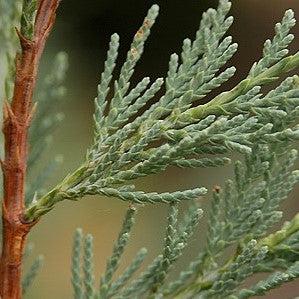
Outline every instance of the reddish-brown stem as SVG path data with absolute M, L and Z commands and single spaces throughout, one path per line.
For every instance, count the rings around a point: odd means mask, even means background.
M 11 104 L 5 101 L 4 108 L 3 131 L 5 142 L 5 157 L 2 166 L 4 180 L 3 183 L 4 197 L 2 205 L 3 230 L 2 251 L 0 263 L 0 294 L 2 299 L 21 299 L 21 270 L 23 250 L 25 245 L 26 237 L 34 223 L 26 223 L 23 217 L 25 206 L 25 192 L 24 192 L 27 162 L 28 134 L 28 130 L 33 113 L 32 100 L 33 92 L 35 87 L 39 63 L 44 46 L 55 20 L 56 10 L 60 0 L 40 0 L 35 21 L 34 36 L 32 40 L 28 40 L 18 32 L 21 45 L 21 52 L 16 59 L 16 73 L 13 98 Z

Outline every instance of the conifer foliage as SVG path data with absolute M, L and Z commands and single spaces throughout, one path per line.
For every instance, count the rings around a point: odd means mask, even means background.
M 63 84 L 68 58 L 63 52 L 58 54 L 52 69 L 41 85 L 41 90 L 36 96 L 39 107 L 30 132 L 30 155 L 28 161 L 29 179 L 27 183 L 25 219 L 29 222 L 35 222 L 63 200 L 78 200 L 87 195 L 100 195 L 128 202 L 128 208 L 111 254 L 106 263 L 106 269 L 99 279 L 94 273 L 93 237 L 79 229 L 75 232 L 72 256 L 71 280 L 75 299 L 138 298 L 246 298 L 265 295 L 269 291 L 297 278 L 299 274 L 299 214 L 284 224 L 280 223 L 283 215 L 281 204 L 299 180 L 299 171 L 294 169 L 297 157 L 296 142 L 299 138 L 299 76 L 289 73 L 299 68 L 299 52 L 290 55 L 288 48 L 294 37 L 290 32 L 296 23 L 293 10 L 287 10 L 280 23 L 276 23 L 274 38 L 265 41 L 261 59 L 253 64 L 247 76 L 231 90 L 220 93 L 207 102 L 205 98 L 235 75 L 236 68 L 228 65 L 238 47 L 231 37 L 226 35 L 233 22 L 233 17 L 229 15 L 231 1 L 220 0 L 217 8 L 207 10 L 203 15 L 195 37 L 185 39 L 180 53 L 171 54 L 168 71 L 164 78 L 152 79 L 145 77 L 133 87 L 130 82 L 160 8 L 154 4 L 149 10 L 141 26 L 134 37 L 124 63 L 118 60 L 120 38 L 116 33 L 111 36 L 106 59 L 94 102 L 94 139 L 81 166 L 66 177 L 49 191 L 44 190 L 44 184 L 61 159 L 57 157 L 40 170 L 35 170 L 49 141 L 51 133 L 63 116 L 55 108 L 55 104 L 62 99 L 65 91 Z M 161 173 L 171 166 L 187 168 L 221 167 L 231 162 L 232 153 L 238 153 L 239 160 L 233 162 L 235 175 L 222 186 L 216 186 L 210 194 L 204 186 L 192 189 L 161 193 L 136 190 L 134 183 L 136 179 Z M 128 244 L 138 209 L 144 204 L 165 203 L 168 207 L 168 212 L 164 243 L 161 253 L 149 263 L 144 262 L 148 251 L 142 247 L 122 273 L 115 275 Z M 22 35 L 31 40 L 34 35 L 34 23 L 37 4 L 35 0 L 26 0 L 12 4 L 2 0 L 1 5 L 8 13 L 1 21 L 7 69 L 4 94 L 8 100 L 12 94 L 14 71 L 12 59 L 18 50 L 18 42 L 9 26 L 19 20 Z M 207 213 L 208 225 L 206 232 L 206 243 L 202 250 L 175 278 L 169 279 L 169 274 L 187 247 L 194 233 L 200 230 L 201 216 Z M 41 265 L 42 259 L 39 255 L 23 279 L 23 294 L 27 290 Z M 211 203 L 208 211 L 203 211 L 196 199 L 203 196 Z M 250 285 L 245 280 L 260 273 L 266 274 L 262 280 Z M 188 201 L 188 207 L 184 212 L 180 205 L 182 201 Z M 114 74 L 116 63 L 121 65 L 119 75 Z M 280 224 L 281 228 L 269 234 L 274 225 Z

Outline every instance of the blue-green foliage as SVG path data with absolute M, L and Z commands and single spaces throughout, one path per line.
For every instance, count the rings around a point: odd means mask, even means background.
M 33 283 L 33 282 L 35 278 L 38 274 L 40 269 L 41 268 L 43 263 L 43 259 L 44 259 L 42 255 L 39 255 L 35 257 L 28 270 L 24 273 L 22 281 L 22 294 L 25 295 Z M 27 258 L 31 256 L 34 246 L 32 243 L 29 243 L 25 249 L 24 258 L 26 262 Z
M 64 114 L 57 111 L 57 107 L 65 95 L 66 90 L 63 84 L 68 66 L 67 55 L 63 52 L 61 52 L 56 55 L 48 74 L 46 74 L 36 95 L 36 99 L 37 111 L 32 125 L 30 128 L 30 154 L 28 158 L 29 181 L 28 181 L 26 193 L 26 204 L 28 205 L 39 195 L 45 193 L 45 184 L 50 177 L 61 163 L 62 161 L 62 157 L 58 155 L 49 161 L 45 161 L 43 158 L 43 154 L 52 143 L 52 137 L 51 135 L 64 118 Z
M 194 199 L 207 191 L 204 187 L 170 193 L 147 193 L 135 190 L 132 180 L 162 172 L 170 165 L 187 168 L 208 167 L 217 167 L 230 163 L 229 152 L 237 152 L 249 156 L 256 143 L 273 146 L 298 139 L 299 133 L 296 123 L 298 116 L 298 76 L 289 77 L 269 93 L 264 93 L 261 86 L 277 81 L 285 73 L 297 67 L 299 63 L 299 54 L 287 56 L 288 52 L 287 47 L 294 37 L 289 32 L 296 22 L 291 10 L 287 11 L 281 23 L 277 24 L 274 38 L 266 42 L 261 60 L 254 64 L 247 77 L 231 90 L 221 93 L 206 104 L 196 105 L 198 100 L 206 96 L 234 75 L 235 67 L 223 67 L 237 50 L 237 44 L 232 42 L 232 37 L 224 37 L 233 22 L 233 18 L 228 15 L 231 5 L 230 1 L 222 0 L 217 9 L 210 9 L 204 14 L 195 38 L 184 40 L 181 55 L 174 54 L 170 56 L 169 69 L 165 79 L 160 78 L 153 81 L 146 77 L 134 86 L 129 83 L 134 73 L 134 69 L 143 52 L 145 44 L 158 13 L 157 4 L 151 7 L 142 25 L 135 35 L 119 75 L 115 80 L 112 88 L 113 71 L 115 67 L 119 45 L 119 37 L 116 33 L 112 35 L 104 68 L 95 101 L 94 128 L 94 142 L 87 154 L 87 160 L 75 171 L 48 193 L 38 199 L 28 207 L 26 214 L 28 219 L 35 219 L 51 210 L 56 203 L 65 199 L 74 200 L 83 196 L 99 194 L 137 203 L 153 203 L 160 202 L 171 203 Z M 155 97 L 156 101 L 145 110 L 144 107 Z
M 276 25 L 274 39 L 265 41 L 262 58 L 252 66 L 247 77 L 231 90 L 220 94 L 206 104 L 194 106 L 195 101 L 204 97 L 231 77 L 236 69 L 232 67 L 223 70 L 223 66 L 237 50 L 237 45 L 232 42 L 232 37 L 223 37 L 234 19 L 227 16 L 231 2 L 222 0 L 217 10 L 209 9 L 204 15 L 194 40 L 184 39 L 181 55 L 171 54 L 163 95 L 143 113 L 140 109 L 161 89 L 163 79 L 158 79 L 150 86 L 150 78 L 145 78 L 130 90 L 130 81 L 134 67 L 142 52 L 149 29 L 142 26 L 135 37 L 119 77 L 115 82 L 111 102 L 106 100 L 119 45 L 118 35 L 112 35 L 107 59 L 96 99 L 95 128 L 95 141 L 88 154 L 89 163 L 96 163 L 96 166 L 87 167 L 75 177 L 75 186 L 67 190 L 70 194 L 62 196 L 73 198 L 85 194 L 102 194 L 137 203 L 152 202 L 169 202 L 169 211 L 164 246 L 160 254 L 138 275 L 132 278 L 135 268 L 139 267 L 144 257 L 137 257 L 124 273 L 112 283 L 111 279 L 128 240 L 125 234 L 121 233 L 110 258 L 101 285 L 99 293 L 91 298 L 246 298 L 265 294 L 272 289 L 299 276 L 299 214 L 279 230 L 269 235 L 269 230 L 282 219 L 281 205 L 299 179 L 299 171 L 293 169 L 297 156 L 293 141 L 298 139 L 299 79 L 297 75 L 288 77 L 268 92 L 264 92 L 262 86 L 275 82 L 286 72 L 299 66 L 299 54 L 288 56 L 288 46 L 295 37 L 289 32 L 295 24 L 294 13 L 288 9 L 281 22 Z M 239 152 L 242 158 L 234 163 L 234 177 L 228 180 L 223 187 L 215 185 L 208 214 L 208 228 L 206 232 L 206 244 L 196 257 L 170 282 L 168 276 L 178 258 L 182 255 L 190 237 L 196 230 L 202 212 L 194 202 L 190 205 L 182 221 L 178 221 L 179 201 L 186 199 L 195 200 L 204 190 L 169 193 L 167 200 L 164 194 L 136 192 L 127 182 L 133 179 L 161 172 L 169 165 L 192 168 L 203 167 L 218 167 L 231 162 L 227 155 L 231 152 Z M 250 287 L 244 287 L 244 281 L 256 273 L 270 273 L 267 277 Z M 152 6 L 146 20 L 156 17 L 157 6 Z M 40 208 L 47 205 L 46 199 L 40 207 L 36 206 L 31 210 L 33 214 Z
M 74 289 L 74 298 L 135 298 L 135 296 L 142 296 L 152 290 L 156 292 L 162 292 L 162 286 L 164 285 L 166 277 L 174 262 L 180 257 L 200 219 L 202 212 L 194 202 L 190 207 L 190 210 L 184 216 L 182 221 L 178 224 L 178 207 L 174 204 L 170 205 L 167 224 L 164 247 L 162 252 L 145 270 L 132 280 L 132 277 L 141 266 L 146 256 L 147 252 L 145 248 L 140 249 L 127 268 L 118 277 L 113 279 L 113 277 L 120 263 L 124 251 L 128 243 L 130 234 L 134 221 L 136 209 L 131 205 L 126 214 L 121 230 L 113 248 L 112 256 L 107 261 L 106 270 L 100 280 L 99 291 L 94 287 L 93 276 L 90 274 L 91 280 L 88 276 L 83 277 L 81 274 L 86 259 L 85 254 L 81 261 L 82 241 L 82 232 L 80 229 L 75 232 L 72 263 L 72 281 Z M 83 290 L 82 286 L 87 284 L 94 290 L 91 297 L 82 296 Z
M 108 292 L 111 286 L 112 282 L 112 277 L 116 271 L 119 265 L 120 258 L 124 252 L 126 245 L 128 244 L 130 233 L 134 223 L 134 215 L 136 210 L 132 205 L 128 210 L 125 217 L 122 227 L 117 240 L 113 248 L 112 256 L 107 260 L 106 270 L 104 274 L 103 274 L 101 278 L 99 294 L 101 298 L 108 298 Z M 134 267 L 133 266 L 135 262 L 133 262 L 130 267 Z
M 291 222 L 286 222 L 281 229 L 267 236 L 269 228 L 281 220 L 282 214 L 279 207 L 281 203 L 299 180 L 298 171 L 292 169 L 297 156 L 297 151 L 284 148 L 270 151 L 266 145 L 254 146 L 252 153 L 245 156 L 244 162 L 239 161 L 235 162 L 235 175 L 232 180 L 228 180 L 224 188 L 216 186 L 213 192 L 209 214 L 206 246 L 190 264 L 178 274 L 172 282 L 167 279 L 173 265 L 182 254 L 189 241 L 190 236 L 197 230 L 202 211 L 195 202 L 190 205 L 181 221 L 178 224 L 178 204 L 170 204 L 164 247 L 159 255 L 147 266 L 145 270 L 130 282 L 123 284 L 116 290 L 110 291 L 106 284 L 105 294 L 100 292 L 99 296 L 94 298 L 195 298 L 247 298 L 256 295 L 262 295 L 285 282 L 293 280 L 299 276 L 298 266 L 299 248 L 299 215 L 295 216 Z M 242 285 L 247 278 L 255 274 L 269 272 L 269 277 L 248 289 L 242 289 Z M 106 273 L 114 270 L 110 260 L 108 261 Z M 117 265 L 120 261 L 120 255 L 113 263 Z M 227 249 L 231 252 L 231 256 L 227 257 Z M 124 274 L 115 280 L 122 280 Z M 122 254 L 124 248 L 120 246 Z
M 294 37 L 290 32 L 295 23 L 293 10 L 288 10 L 276 26 L 274 38 L 265 42 L 261 59 L 253 64 L 247 76 L 232 89 L 221 93 L 207 101 L 208 96 L 234 75 L 236 67 L 224 67 L 237 50 L 237 44 L 226 34 L 233 22 L 233 17 L 228 16 L 231 4 L 228 0 L 220 0 L 217 9 L 210 9 L 204 13 L 194 39 L 184 39 L 180 54 L 172 54 L 169 61 L 169 69 L 165 77 L 154 80 L 145 77 L 133 87 L 130 82 L 160 8 L 153 4 L 134 37 L 118 77 L 113 78 L 121 39 L 117 34 L 112 34 L 95 101 L 94 126 L 94 139 L 81 166 L 62 180 L 49 192 L 44 191 L 45 183 L 60 159 L 35 167 L 49 141 L 49 136 L 62 116 L 55 108 L 64 94 L 63 81 L 67 64 L 65 53 L 58 54 L 52 69 L 41 85 L 41 92 L 37 94 L 37 114 L 30 132 L 29 178 L 26 197 L 26 217 L 28 221 L 35 221 L 55 207 L 56 203 L 65 200 L 76 200 L 87 195 L 104 195 L 128 202 L 129 206 L 121 229 L 98 285 L 94 274 L 93 239 L 91 235 L 84 236 L 80 228 L 75 234 L 72 259 L 72 282 L 75 299 L 136 298 L 246 298 L 261 295 L 299 276 L 299 214 L 270 235 L 268 231 L 281 221 L 283 213 L 280 206 L 299 179 L 298 170 L 293 170 L 297 155 L 293 142 L 299 139 L 299 76 L 285 76 L 299 66 L 299 53 L 290 56 L 288 47 Z M 222 186 L 215 186 L 211 197 L 205 246 L 177 276 L 170 280 L 169 274 L 189 243 L 191 236 L 197 231 L 202 212 L 196 199 L 208 193 L 205 187 L 161 193 L 135 190 L 134 180 L 163 172 L 169 166 L 188 168 L 220 167 L 231 162 L 231 153 L 239 153 L 240 159 L 234 162 L 234 176 Z M 147 203 L 166 203 L 169 207 L 164 243 L 160 254 L 147 264 L 143 265 L 147 251 L 143 247 L 120 275 L 115 275 L 129 241 L 138 205 Z M 8 13 L 1 21 L 7 59 L 5 93 L 7 100 L 11 98 L 14 73 L 13 59 L 18 46 L 8 25 L 20 22 L 23 35 L 29 39 L 33 38 L 36 0 L 24 0 L 22 10 L 17 2 L 13 5 L 6 0 L 0 0 L 0 4 Z M 39 256 L 23 280 L 23 293 L 28 289 L 42 262 Z M 259 273 L 268 273 L 264 279 L 250 286 L 243 281 Z M 189 201 L 187 211 L 180 217 L 180 202 Z M 198 104 L 201 99 L 206 104 Z

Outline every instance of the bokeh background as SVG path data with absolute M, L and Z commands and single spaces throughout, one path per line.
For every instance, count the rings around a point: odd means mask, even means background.
M 65 120 L 54 135 L 54 141 L 47 155 L 64 154 L 64 163 L 49 184 L 53 184 L 70 171 L 79 165 L 84 158 L 86 150 L 92 139 L 92 124 L 93 100 L 96 94 L 96 88 L 101 72 L 110 35 L 117 31 L 121 38 L 121 45 L 119 62 L 123 61 L 132 37 L 145 16 L 147 10 L 153 3 L 158 3 L 161 9 L 159 17 L 148 42 L 142 59 L 137 68 L 133 81 L 137 82 L 141 77 L 148 76 L 152 78 L 161 77 L 167 72 L 168 60 L 171 53 L 180 51 L 182 40 L 186 37 L 193 37 L 199 23 L 202 12 L 211 6 L 215 7 L 217 1 L 179 0 L 144 1 L 136 0 L 97 0 L 77 1 L 63 0 L 60 7 L 55 28 L 48 43 L 42 64 L 41 75 L 45 74 L 57 51 L 66 51 L 69 55 L 70 66 L 66 82 L 68 92 L 65 100 L 59 108 L 65 115 Z M 35 243 L 35 254 L 42 253 L 45 257 L 45 265 L 27 298 L 61 299 L 72 298 L 70 279 L 70 259 L 72 236 L 76 227 L 82 227 L 84 232 L 94 234 L 95 246 L 96 278 L 104 270 L 106 257 L 110 254 L 113 242 L 117 235 L 127 205 L 116 200 L 94 197 L 83 199 L 78 202 L 64 202 L 43 218 L 31 235 L 31 241 Z M 244 0 L 233 2 L 232 13 L 236 19 L 230 33 L 239 44 L 239 50 L 230 63 L 238 68 L 237 76 L 225 88 L 233 86 L 236 81 L 244 77 L 252 64 L 260 55 L 264 40 L 273 35 L 274 24 L 280 20 L 285 10 L 291 7 L 299 17 L 299 0 Z M 140 189 L 160 191 L 173 190 L 205 185 L 210 188 L 215 184 L 220 184 L 231 175 L 230 166 L 221 169 L 193 170 L 186 171 L 171 169 L 161 175 L 147 178 L 138 182 Z M 145 246 L 149 251 L 148 262 L 158 253 L 163 239 L 166 210 L 162 205 L 140 208 L 130 247 L 123 259 L 124 266 L 139 248 Z M 187 255 L 178 263 L 178 269 L 203 246 L 203 236 L 206 229 L 204 219 Z M 299 294 L 299 283 L 292 283 L 274 292 L 264 298 L 291 298 Z M 284 207 L 287 212 L 285 218 L 291 217 L 298 209 L 298 198 L 295 191 Z M 291 50 L 299 49 L 299 25 L 295 29 L 296 38 Z M 209 196 L 203 202 L 204 210 Z

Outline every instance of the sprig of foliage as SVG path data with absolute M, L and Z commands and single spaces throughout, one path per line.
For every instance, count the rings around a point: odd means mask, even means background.
M 262 294 L 298 277 L 298 264 L 299 250 L 298 215 L 282 227 L 282 229 L 267 236 L 269 229 L 283 218 L 280 206 L 299 179 L 298 170 L 293 170 L 298 151 L 291 149 L 294 140 L 298 139 L 298 102 L 299 80 L 297 75 L 288 77 L 269 92 L 264 92 L 262 85 L 269 85 L 283 77 L 284 74 L 299 66 L 298 54 L 288 56 L 287 48 L 294 36 L 289 31 L 295 25 L 294 13 L 288 9 L 281 22 L 276 25 L 274 38 L 265 42 L 262 58 L 252 66 L 248 76 L 231 90 L 220 94 L 206 104 L 194 106 L 193 102 L 204 97 L 234 74 L 234 67 L 221 72 L 220 70 L 236 51 L 237 45 L 232 43 L 231 37 L 223 38 L 233 19 L 227 16 L 231 2 L 221 1 L 217 10 L 211 9 L 204 13 L 194 41 L 186 39 L 183 44 L 181 59 L 174 53 L 170 59 L 169 70 L 165 81 L 165 93 L 148 109 L 132 118 L 131 110 L 137 113 L 141 107 L 159 91 L 163 80 L 156 81 L 149 87 L 149 78 L 144 79 L 129 91 L 129 77 L 134 73 L 130 67 L 126 78 L 114 84 L 114 97 L 109 103 L 103 99 L 107 97 L 109 83 L 114 69 L 119 37 L 113 34 L 100 86 L 100 93 L 96 101 L 95 142 L 88 154 L 89 161 L 94 161 L 97 167 L 84 166 L 75 176 L 70 176 L 75 191 L 72 198 L 85 194 L 103 194 L 137 202 L 135 197 L 127 195 L 136 192 L 131 185 L 111 189 L 110 185 L 126 184 L 130 180 L 164 171 L 169 164 L 180 167 L 218 167 L 230 162 L 229 158 L 218 155 L 226 155 L 230 152 L 239 152 L 245 158 L 235 162 L 234 178 L 227 181 L 224 187 L 215 186 L 208 216 L 207 245 L 173 281 L 166 280 L 173 265 L 188 244 L 188 239 L 196 229 L 201 213 L 195 204 L 191 204 L 181 223 L 178 224 L 178 203 L 173 202 L 188 198 L 175 196 L 170 204 L 163 252 L 154 259 L 141 274 L 130 282 L 122 277 L 131 277 L 134 263 L 128 269 L 131 276 L 121 275 L 116 290 L 111 283 L 112 291 L 105 289 L 106 295 L 99 298 L 246 298 Z M 244 280 L 260 272 L 270 272 L 270 276 L 249 288 L 244 288 Z M 163 201 L 163 196 L 154 200 L 154 194 L 149 193 L 140 202 Z M 31 208 L 29 215 L 49 202 L 43 202 L 40 207 Z M 124 65 L 130 65 L 130 52 Z M 143 255 L 137 264 L 138 268 L 143 260 Z M 61 193 L 58 191 L 49 201 Z M 68 181 L 64 190 L 67 193 Z M 67 198 L 66 194 L 60 196 Z
M 43 255 L 39 255 L 34 258 L 34 259 L 29 268 L 25 273 L 25 274 L 22 280 L 22 294 L 25 295 L 30 288 L 43 265 L 43 261 L 44 259 Z M 25 249 L 24 258 L 24 260 L 31 256 L 32 253 L 34 248 L 34 244 L 33 243 L 29 243 Z
M 198 208 L 196 204 L 189 205 L 191 213 L 186 214 L 183 220 L 177 226 L 178 216 L 178 211 L 177 206 L 172 204 L 169 209 L 168 224 L 166 230 L 165 242 L 162 254 L 155 258 L 145 271 L 130 282 L 133 276 L 141 266 L 147 253 L 146 249 L 142 248 L 135 257 L 123 273 L 119 277 L 112 281 L 113 276 L 119 265 L 123 253 L 128 243 L 130 231 L 134 222 L 135 208 L 130 206 L 125 216 L 121 231 L 117 240 L 114 245 L 112 256 L 107 260 L 106 271 L 102 276 L 98 294 L 93 293 L 90 298 L 116 298 L 132 298 L 153 292 L 157 295 L 161 292 L 161 288 L 164 284 L 167 275 L 171 269 L 171 267 L 181 255 L 183 250 L 187 245 L 189 239 L 195 230 L 202 215 L 202 210 Z M 74 237 L 74 242 L 72 262 L 72 282 L 74 289 L 74 295 L 76 299 L 82 297 L 82 285 L 94 285 L 93 276 L 88 277 L 84 277 L 80 274 L 84 264 L 80 259 L 82 243 L 82 232 L 79 228 Z
M 284 225 L 281 230 L 267 236 L 267 231 L 281 219 L 282 212 L 278 210 L 280 202 L 285 199 L 290 191 L 298 180 L 298 171 L 292 169 L 297 155 L 296 151 L 287 151 L 279 156 L 264 145 L 253 147 L 253 152 L 246 157 L 244 162 L 236 161 L 234 180 L 227 182 L 224 191 L 219 186 L 215 187 L 209 215 L 206 248 L 191 262 L 188 267 L 180 272 L 177 278 L 170 282 L 166 279 L 173 265 L 183 252 L 184 248 L 188 245 L 190 236 L 196 231 L 198 222 L 202 212 L 195 203 L 190 205 L 183 218 L 178 225 L 178 207 L 170 204 L 164 248 L 161 255 L 157 256 L 139 276 L 130 283 L 122 285 L 121 290 L 110 293 L 113 298 L 192 298 L 196 296 L 203 298 L 246 298 L 256 295 L 260 295 L 273 288 L 298 277 L 297 264 L 299 253 L 299 234 L 298 215 Z M 245 279 L 257 273 L 266 271 L 274 273 L 250 289 L 241 289 Z M 227 258 L 226 248 L 238 248 Z M 103 296 L 99 298 L 111 298 Z
M 115 82 L 112 98 L 108 105 L 107 97 L 119 46 L 119 38 L 115 33 L 112 37 L 105 66 L 98 89 L 98 96 L 95 101 L 96 105 L 95 120 L 95 137 L 93 146 L 89 150 L 86 161 L 78 170 L 66 177 L 64 181 L 27 208 L 26 217 L 32 221 L 52 209 L 56 203 L 65 199 L 73 200 L 88 194 L 100 194 L 140 203 L 151 202 L 176 202 L 197 197 L 206 193 L 205 188 L 163 194 L 137 192 L 129 181 L 164 171 L 168 166 L 191 167 L 221 166 L 230 160 L 226 157 L 217 157 L 216 152 L 226 153 L 232 151 L 249 154 L 255 142 L 276 143 L 298 139 L 298 129 L 295 124 L 298 111 L 298 80 L 297 76 L 286 79 L 279 87 L 268 94 L 262 95 L 260 86 L 273 82 L 299 65 L 298 53 L 283 58 L 287 53 L 285 49 L 292 39 L 288 32 L 294 24 L 293 14 L 288 10 L 281 24 L 276 26 L 276 34 L 269 47 L 269 40 L 265 45 L 264 56 L 253 68 L 247 77 L 230 91 L 222 93 L 206 104 L 192 107 L 192 103 L 201 98 L 230 78 L 234 72 L 234 68 L 229 68 L 219 73 L 219 71 L 237 50 L 237 45 L 232 43 L 232 37 L 223 37 L 233 22 L 233 17 L 226 17 L 231 5 L 229 1 L 220 1 L 218 10 L 210 9 L 204 15 L 199 29 L 194 40 L 184 40 L 181 59 L 175 54 L 171 56 L 166 82 L 165 92 L 156 103 L 140 114 L 140 109 L 161 89 L 163 81 L 159 79 L 150 86 L 148 77 L 142 80 L 131 90 L 129 82 L 135 66 L 143 51 L 144 45 L 158 12 L 158 8 L 155 4 L 150 10 L 141 27 L 135 36 L 118 78 Z M 203 158 L 202 154 L 213 154 Z M 277 58 L 269 59 L 269 55 Z
M 42 266 L 43 260 L 43 256 L 41 255 L 39 255 L 34 261 L 30 268 L 28 272 L 23 279 L 22 284 L 22 289 L 23 295 L 26 294 L 27 291 L 33 282 L 39 271 Z
M 83 297 L 82 281 L 81 270 L 81 250 L 83 234 L 81 229 L 77 229 L 74 236 L 74 242 L 72 256 L 72 285 L 74 290 L 74 294 L 73 294 L 75 299 L 82 299 Z
M 111 284 L 112 277 L 116 271 L 119 265 L 120 260 L 123 253 L 127 244 L 128 244 L 130 232 L 134 223 L 135 208 L 132 205 L 128 210 L 125 217 L 120 233 L 116 242 L 114 246 L 112 256 L 108 259 L 105 272 L 101 279 L 99 294 L 100 298 L 108 298 L 108 292 L 112 283 Z M 134 260 L 131 265 L 133 268 Z M 125 273 L 122 275 L 126 275 Z
M 265 294 L 270 290 L 275 288 L 278 287 L 284 283 L 290 282 L 291 281 L 299 277 L 299 263 L 298 261 L 288 268 L 286 272 L 276 272 L 271 275 L 266 279 L 259 282 L 254 286 L 250 289 L 245 289 L 240 291 L 238 295 L 231 298 L 241 298 L 239 299 L 248 298 L 254 296 L 260 296 Z
M 294 38 L 290 31 L 295 24 L 294 13 L 290 10 L 286 11 L 282 21 L 276 25 L 274 39 L 265 41 L 262 58 L 253 64 L 247 76 L 231 90 L 221 93 L 203 104 L 198 104 L 199 100 L 204 99 L 234 75 L 236 67 L 225 67 L 238 48 L 230 36 L 225 36 L 234 20 L 229 14 L 231 3 L 227 0 L 220 0 L 217 9 L 210 9 L 204 13 L 194 39 L 184 39 L 180 55 L 171 54 L 167 76 L 155 80 L 145 77 L 133 87 L 130 82 L 160 8 L 154 4 L 134 37 L 119 75 L 112 84 L 119 46 L 119 35 L 112 35 L 95 101 L 94 126 L 94 139 L 81 166 L 48 192 L 43 192 L 43 184 L 55 166 L 52 162 L 28 183 L 25 215 L 26 221 L 36 221 L 62 200 L 76 200 L 87 195 L 103 195 L 129 202 L 129 207 L 119 234 L 100 280 L 99 288 L 95 287 L 93 252 L 93 237 L 78 230 L 75 235 L 72 260 L 72 281 L 75 299 L 89 298 L 246 298 L 264 294 L 268 291 L 298 277 L 299 237 L 298 214 L 280 229 L 269 235 L 268 230 L 281 220 L 280 206 L 299 179 L 298 170 L 293 170 L 298 152 L 292 148 L 299 135 L 298 119 L 299 113 L 299 79 L 297 75 L 283 78 L 299 66 L 299 52 L 289 56 L 288 46 Z M 184 252 L 192 235 L 196 231 L 202 212 L 196 202 L 197 198 L 208 193 L 205 187 L 179 191 L 159 193 L 135 190 L 134 180 L 161 173 L 170 166 L 186 168 L 220 167 L 230 162 L 229 153 L 238 153 L 241 157 L 234 165 L 234 177 L 226 182 L 224 187 L 215 186 L 208 216 L 207 242 L 203 249 L 173 280 L 168 277 L 175 263 Z M 137 206 L 145 203 L 166 203 L 169 207 L 165 237 L 161 254 L 156 257 L 138 274 L 146 255 L 146 249 L 141 249 L 123 273 L 115 277 L 132 230 Z M 38 97 L 39 107 L 36 117 L 36 125 L 31 128 L 31 155 L 28 162 L 31 172 L 48 142 L 48 136 L 62 117 L 56 111 L 49 114 L 50 103 L 54 108 L 64 93 L 63 81 L 67 64 L 65 54 L 59 53 L 52 70 L 46 78 Z M 35 12 L 38 4 L 35 0 L 24 0 L 21 15 L 11 3 L 9 17 L 3 19 L 4 30 L 0 30 L 7 42 L 8 68 L 6 86 L 6 98 L 11 98 L 11 85 L 14 75 L 12 60 L 16 52 L 17 46 L 7 25 L 19 21 L 21 34 L 29 43 L 34 37 Z M 34 278 L 42 261 L 39 257 L 33 264 L 23 282 L 24 294 Z M 244 287 L 244 280 L 260 272 L 270 272 L 269 276 L 250 287 Z M 179 217 L 179 203 L 186 200 L 190 201 L 189 207 L 181 221 Z M 270 92 L 266 92 L 263 86 L 270 87 Z M 271 87 L 278 81 L 277 87 Z
M 41 163 L 42 161 L 43 155 L 52 142 L 52 133 L 57 128 L 64 118 L 64 114 L 58 111 L 57 107 L 64 97 L 66 93 L 64 82 L 68 65 L 68 59 L 66 53 L 60 51 L 56 56 L 48 73 L 45 77 L 36 96 L 37 111 L 34 120 L 33 124 L 30 128 L 30 154 L 28 160 L 29 179 L 27 184 L 26 197 L 26 205 L 29 205 L 37 196 L 45 193 L 45 184 L 50 177 L 61 163 L 63 158 L 59 155 L 57 155 L 46 163 Z

